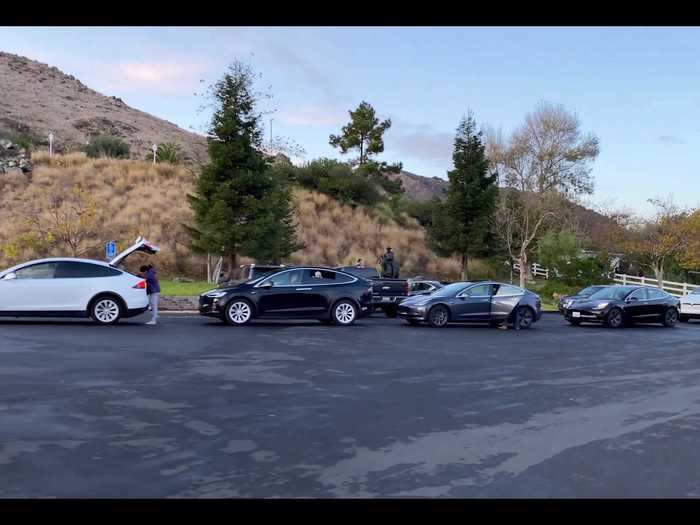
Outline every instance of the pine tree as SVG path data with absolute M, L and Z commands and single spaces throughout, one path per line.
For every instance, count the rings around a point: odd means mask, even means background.
M 454 169 L 448 172 L 449 188 L 445 204 L 436 210 L 430 232 L 433 246 L 439 254 L 447 256 L 457 255 L 461 258 L 462 272 L 462 279 L 468 279 L 468 263 L 471 256 L 484 253 L 489 232 L 490 219 L 495 209 L 498 190 L 496 173 L 490 173 L 481 131 L 477 131 L 477 125 L 473 115 L 470 111 L 462 120 L 457 129 L 454 145 L 453 158 Z
M 296 242 L 289 191 L 278 178 L 274 177 L 264 156 L 262 145 L 263 133 L 260 125 L 261 117 L 257 110 L 257 96 L 254 90 L 254 76 L 249 66 L 235 61 L 227 73 L 214 86 L 212 92 L 215 109 L 208 134 L 209 162 L 202 170 L 197 180 L 195 194 L 188 196 L 194 213 L 195 227 L 188 228 L 192 237 L 192 249 L 199 253 L 212 253 L 224 256 L 229 262 L 229 278 L 233 277 L 238 256 L 245 255 L 256 259 L 279 261 L 300 247 Z

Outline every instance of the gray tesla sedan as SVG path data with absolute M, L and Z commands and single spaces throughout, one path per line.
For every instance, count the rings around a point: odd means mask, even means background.
M 514 329 L 526 329 L 539 320 L 542 314 L 540 297 L 533 293 L 513 285 L 490 281 L 481 281 L 477 282 L 461 282 L 450 284 L 426 296 L 414 296 L 403 301 L 398 308 L 398 316 L 415 325 L 424 322 L 433 327 L 442 327 L 450 323 L 480 322 L 489 323 L 495 326 L 505 323 L 512 324 Z

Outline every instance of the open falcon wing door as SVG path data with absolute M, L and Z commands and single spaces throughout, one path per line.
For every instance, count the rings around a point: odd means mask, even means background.
M 115 267 L 123 263 L 127 257 L 136 252 L 141 252 L 153 255 L 160 251 L 159 247 L 140 236 L 137 239 L 133 245 L 121 252 L 109 262 L 110 265 Z

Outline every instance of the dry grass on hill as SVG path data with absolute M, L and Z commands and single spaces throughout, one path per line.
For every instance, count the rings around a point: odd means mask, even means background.
M 205 261 L 203 257 L 192 255 L 187 248 L 188 237 L 181 224 L 191 222 L 192 215 L 185 195 L 192 191 L 195 175 L 183 167 L 145 162 L 105 159 L 90 159 L 82 154 L 57 155 L 50 159 L 46 153 L 38 152 L 31 157 L 36 167 L 31 175 L 12 173 L 0 177 L 0 264 L 0 268 L 31 258 L 50 255 L 70 255 L 64 245 L 58 247 L 30 246 L 26 239 L 30 220 L 35 219 L 46 225 L 59 211 L 65 217 L 71 217 L 77 188 L 81 188 L 80 198 L 93 212 L 88 230 L 76 249 L 76 255 L 103 259 L 104 240 L 115 239 L 122 248 L 130 244 L 139 234 L 162 246 L 162 252 L 156 257 L 163 275 L 184 275 L 201 278 L 205 275 Z M 405 276 L 421 274 L 442 278 L 455 278 L 459 271 L 458 263 L 451 259 L 438 258 L 428 251 L 424 230 L 415 222 L 404 228 L 393 222 L 375 218 L 370 210 L 342 205 L 325 195 L 297 189 L 294 194 L 299 238 L 307 247 L 291 256 L 291 262 L 305 264 L 337 265 L 354 263 L 358 257 L 364 258 L 366 264 L 373 265 L 386 246 L 393 246 Z M 140 257 L 135 255 L 130 264 L 140 264 Z M 24 242 L 16 242 L 24 234 Z

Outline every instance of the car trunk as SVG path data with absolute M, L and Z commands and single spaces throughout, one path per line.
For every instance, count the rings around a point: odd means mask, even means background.
M 160 251 L 160 248 L 142 237 L 138 237 L 136 241 L 128 248 L 118 254 L 113 259 L 109 261 L 109 264 L 114 267 L 118 267 L 123 264 L 126 259 L 132 254 L 137 252 L 146 253 L 150 255 L 154 255 Z

